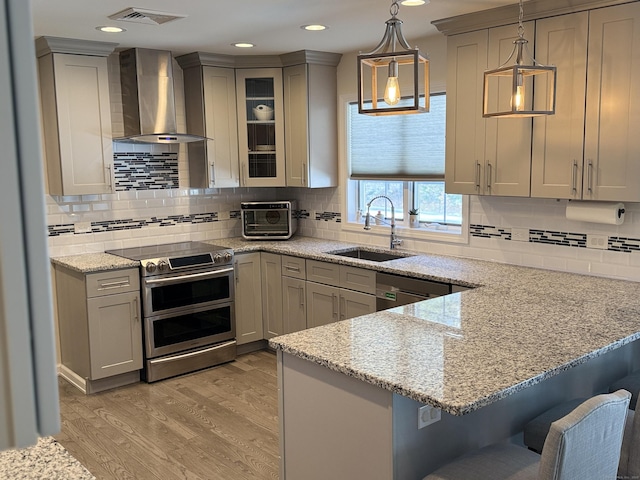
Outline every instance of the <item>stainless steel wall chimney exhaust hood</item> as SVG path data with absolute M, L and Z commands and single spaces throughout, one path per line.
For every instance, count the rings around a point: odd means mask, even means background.
M 133 48 L 120 52 L 120 73 L 123 105 L 124 137 L 114 138 L 114 141 L 125 142 L 160 143 L 183 143 L 206 140 L 206 137 L 177 132 L 173 78 L 172 58 L 170 52 L 150 49 Z

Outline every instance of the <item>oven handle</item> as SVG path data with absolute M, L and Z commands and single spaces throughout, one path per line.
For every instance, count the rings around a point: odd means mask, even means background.
M 212 278 L 233 272 L 234 271 L 233 267 L 228 267 L 230 268 L 226 268 L 213 271 L 194 274 L 184 275 L 169 278 L 146 280 L 144 281 L 145 285 L 166 285 L 178 283 L 182 283 L 186 281 L 192 280 Z
M 236 340 L 232 340 L 224 343 L 217 344 L 209 348 L 204 349 L 167 357 L 155 359 L 151 359 L 150 363 L 154 364 L 158 364 L 167 362 L 171 362 L 188 358 L 200 355 L 204 353 L 208 353 L 216 350 L 236 343 Z

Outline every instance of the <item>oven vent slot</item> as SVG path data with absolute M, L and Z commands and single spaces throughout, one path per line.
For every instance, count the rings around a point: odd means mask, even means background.
M 187 17 L 187 15 L 181 14 L 176 14 L 139 8 L 135 7 L 130 7 L 109 16 L 111 20 L 123 21 L 151 25 L 160 25 L 175 20 Z

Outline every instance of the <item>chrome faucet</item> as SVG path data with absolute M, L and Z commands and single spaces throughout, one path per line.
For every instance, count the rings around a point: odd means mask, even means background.
M 393 249 L 397 246 L 402 244 L 402 240 L 397 238 L 396 231 L 395 217 L 395 213 L 394 206 L 392 200 L 388 197 L 383 195 L 379 195 L 371 199 L 367 205 L 364 229 L 369 230 L 371 229 L 370 222 L 370 208 L 373 202 L 378 199 L 382 198 L 386 200 L 390 203 L 391 209 L 391 222 L 390 249 Z

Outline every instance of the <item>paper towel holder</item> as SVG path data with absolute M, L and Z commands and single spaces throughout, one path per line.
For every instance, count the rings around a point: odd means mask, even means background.
M 570 220 L 617 225 L 621 225 L 624 221 L 625 207 L 624 203 L 618 202 L 594 201 L 574 201 L 570 199 L 566 207 L 566 218 Z

